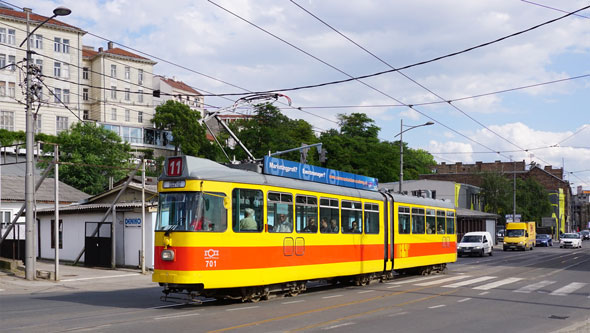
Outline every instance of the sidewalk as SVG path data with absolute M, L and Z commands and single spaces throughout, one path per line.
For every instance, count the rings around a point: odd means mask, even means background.
M 153 287 L 158 285 L 151 282 L 151 272 L 149 271 L 143 276 L 140 269 L 124 268 L 111 269 L 105 268 L 92 268 L 80 266 L 73 266 L 70 264 L 59 264 L 59 280 L 55 282 L 54 277 L 55 264 L 50 261 L 37 261 L 35 265 L 38 277 L 34 280 L 25 280 L 25 268 L 21 261 L 12 262 L 10 259 L 0 258 L 0 262 L 11 264 L 12 269 L 5 267 L 0 270 L 0 291 L 19 293 L 23 292 L 27 293 L 54 287 L 88 289 L 107 289 L 111 288 L 116 289 L 132 286 L 139 287 Z

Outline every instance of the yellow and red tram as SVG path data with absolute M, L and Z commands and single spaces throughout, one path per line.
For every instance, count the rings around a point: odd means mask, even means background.
M 158 183 L 159 199 L 158 218 L 155 234 L 154 269 L 153 280 L 164 287 L 164 293 L 185 292 L 207 296 L 221 296 L 257 300 L 276 290 L 296 294 L 304 289 L 307 281 L 321 279 L 350 280 L 367 284 L 371 279 L 393 277 L 393 272 L 443 270 L 447 263 L 456 261 L 455 211 L 452 204 L 444 201 L 405 196 L 381 191 L 370 191 L 292 179 L 232 168 L 204 159 L 188 156 L 167 157 L 164 171 Z

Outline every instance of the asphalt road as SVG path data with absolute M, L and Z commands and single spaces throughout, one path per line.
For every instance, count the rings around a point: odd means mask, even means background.
M 586 241 L 582 249 L 539 248 L 524 252 L 505 252 L 496 250 L 491 257 L 464 257 L 449 266 L 447 274 L 399 278 L 383 283 L 374 282 L 368 286 L 320 286 L 296 297 L 277 298 L 257 303 L 244 303 L 233 301 L 207 301 L 202 304 L 176 304 L 160 302 L 161 289 L 150 281 L 150 277 L 131 271 L 98 271 L 63 278 L 60 282 L 38 281 L 31 282 L 0 275 L 0 332 L 210 332 L 238 331 L 243 332 L 318 331 L 351 332 L 434 332 L 590 332 L 590 242 Z

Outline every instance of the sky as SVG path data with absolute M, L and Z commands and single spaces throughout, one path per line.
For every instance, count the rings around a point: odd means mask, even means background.
M 318 133 L 338 127 L 338 114 L 366 113 L 380 129 L 380 140 L 397 141 L 401 123 L 412 126 L 434 121 L 435 125 L 415 128 L 404 133 L 402 138 L 411 148 L 428 150 L 439 163 L 467 163 L 517 160 L 564 168 L 566 177 L 575 189 L 578 185 L 590 190 L 590 123 L 588 108 L 590 97 L 590 11 L 586 9 L 570 16 L 492 44 L 399 71 L 392 70 L 468 49 L 530 28 L 590 5 L 586 0 L 481 0 L 348 1 L 324 0 L 141 0 L 43 0 L 27 1 L 13 0 L 7 2 L 20 7 L 31 7 L 36 14 L 49 15 L 56 6 L 67 6 L 73 13 L 60 19 L 89 33 L 83 37 L 83 44 L 106 48 L 107 39 L 122 48 L 130 47 L 157 62 L 153 73 L 179 79 L 206 95 L 277 90 L 290 98 L 280 98 L 273 104 L 289 117 L 309 121 Z M 207 109 L 230 108 L 240 96 L 206 97 Z M 388 73 L 342 83 L 297 90 L 286 89 L 337 81 L 383 72 Z M 251 106 L 243 104 L 235 112 L 251 113 Z

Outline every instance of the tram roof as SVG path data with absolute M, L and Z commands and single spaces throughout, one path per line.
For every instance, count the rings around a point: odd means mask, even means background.
M 370 191 L 308 181 L 270 175 L 260 173 L 252 171 L 231 168 L 210 160 L 191 156 L 185 156 L 185 170 L 182 175 L 188 179 L 205 180 L 238 183 L 260 185 L 264 185 L 303 190 L 338 195 L 354 197 L 359 197 L 376 200 L 383 200 L 383 194 L 376 191 Z M 451 202 L 440 200 L 402 195 L 395 193 L 390 193 L 394 201 L 403 203 L 434 206 L 451 209 L 455 207 Z M 178 178 L 162 175 L 159 180 L 171 180 Z

